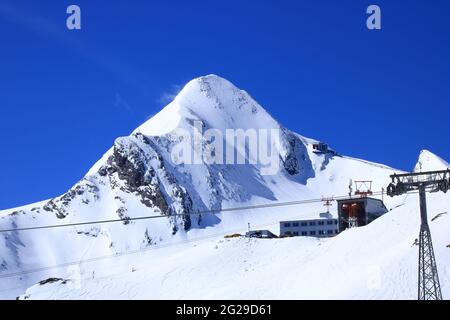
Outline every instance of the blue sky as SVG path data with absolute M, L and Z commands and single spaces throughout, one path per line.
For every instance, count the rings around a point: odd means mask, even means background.
M 116 137 L 127 135 L 136 127 L 161 109 L 178 88 L 194 77 L 214 73 L 226 78 L 247 91 L 286 127 L 303 135 L 326 141 L 340 153 L 379 162 L 405 170 L 412 168 L 421 149 L 425 148 L 450 161 L 449 132 L 450 96 L 450 2 L 446 0 L 424 1 L 360 1 L 352 0 L 330 1 L 319 0 L 297 1 L 236 1 L 232 0 L 152 1 L 43 1 L 3 0 L 0 4 L 0 167 L 0 209 L 31 203 L 61 194 L 78 181 L 112 144 Z M 71 4 L 80 5 L 82 12 L 82 31 L 66 30 L 66 7 Z M 382 30 L 370 31 L 366 28 L 366 7 L 371 4 L 380 5 L 382 13 Z

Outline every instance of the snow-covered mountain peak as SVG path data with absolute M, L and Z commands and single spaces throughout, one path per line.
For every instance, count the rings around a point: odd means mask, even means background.
M 240 90 L 236 86 L 226 79 L 214 74 L 208 74 L 210 75 L 201 76 L 193 79 L 187 83 L 177 96 L 182 98 L 184 95 L 204 93 L 206 95 L 220 95 L 224 93 L 238 91 Z
M 418 160 L 414 168 L 414 172 L 430 171 L 439 170 L 444 170 L 448 168 L 450 168 L 450 164 L 438 156 L 431 152 L 427 150 L 422 150 L 420 153 Z
M 190 80 L 174 99 L 174 100 L 153 117 L 134 131 L 150 136 L 159 136 L 170 132 L 177 128 L 191 128 L 194 120 L 201 121 L 207 127 L 221 130 L 230 129 L 241 129 L 280 128 L 278 122 L 271 117 L 247 92 L 238 88 L 233 84 L 227 80 L 216 75 L 207 75 Z
M 211 75 L 202 76 L 189 81 L 179 93 L 175 99 L 178 102 L 184 107 L 196 109 L 193 111 L 200 111 L 198 108 L 204 109 L 210 107 L 214 107 L 220 109 L 224 109 L 229 112 L 233 112 L 245 103 L 252 102 L 256 104 L 246 92 L 238 88 L 228 80 L 216 75 L 210 74 Z M 209 103 L 206 105 L 200 105 L 198 102 L 199 97 L 201 100 L 208 99 L 214 103 Z

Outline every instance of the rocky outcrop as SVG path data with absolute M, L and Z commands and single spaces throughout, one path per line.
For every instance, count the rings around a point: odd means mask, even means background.
M 63 219 L 69 214 L 70 210 L 71 203 L 74 199 L 79 198 L 82 203 L 87 204 L 93 201 L 99 201 L 98 188 L 93 182 L 86 178 L 84 178 L 62 196 L 52 199 L 45 204 L 42 208 L 48 212 L 53 212 L 58 218 Z M 37 210 L 39 209 L 33 208 Z
M 291 176 L 298 176 L 304 184 L 308 179 L 314 176 L 314 172 L 310 158 L 309 158 L 307 149 L 305 145 L 301 139 L 296 135 L 285 129 L 282 129 L 282 142 L 284 150 L 280 155 L 280 159 L 286 172 Z
M 189 230 L 191 226 L 191 222 L 190 215 L 193 211 L 193 205 L 192 200 L 186 190 L 180 185 L 175 177 L 167 168 L 155 142 L 152 138 L 146 137 L 141 134 L 136 134 L 129 137 L 121 138 L 117 139 L 112 150 L 112 154 L 107 160 L 106 164 L 99 169 L 98 174 L 103 177 L 108 177 L 112 189 L 119 189 L 124 192 L 133 194 L 139 197 L 142 204 L 150 208 L 157 208 L 162 215 L 172 216 L 173 230 L 174 234 L 181 225 L 184 230 Z M 125 215 L 125 209 L 122 207 L 118 209 L 117 214 L 127 222 Z

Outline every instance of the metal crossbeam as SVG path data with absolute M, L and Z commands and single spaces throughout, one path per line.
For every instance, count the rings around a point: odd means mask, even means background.
M 432 189 L 432 191 L 440 191 L 445 192 L 449 189 L 450 181 L 450 169 L 445 170 L 422 172 L 418 173 L 396 174 L 391 175 L 392 183 L 388 185 L 387 191 L 388 195 L 399 195 L 409 191 L 416 190 L 420 187 L 424 187 L 427 189 Z

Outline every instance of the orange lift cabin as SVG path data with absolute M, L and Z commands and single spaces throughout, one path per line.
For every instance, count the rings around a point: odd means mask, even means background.
M 357 198 L 349 198 L 336 201 L 338 204 L 338 221 L 339 233 L 349 228 L 364 226 L 386 213 L 388 211 L 382 200 L 368 197 L 361 197 Z

